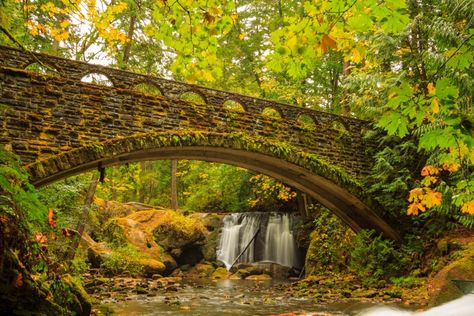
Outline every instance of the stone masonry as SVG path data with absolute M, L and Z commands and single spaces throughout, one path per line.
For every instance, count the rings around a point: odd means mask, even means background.
M 19 155 L 25 164 L 83 146 L 140 133 L 186 129 L 219 132 L 242 132 L 284 142 L 316 154 L 330 163 L 342 168 L 354 176 L 365 175 L 370 166 L 371 159 L 366 156 L 367 145 L 363 140 L 363 135 L 368 127 L 368 122 L 236 94 L 95 65 L 39 54 L 26 53 L 12 48 L 0 47 L 0 112 L 1 126 L 0 143 Z M 90 84 L 81 80 L 89 74 L 104 74 L 114 86 Z M 28 65 L 39 62 L 49 67 L 54 71 L 43 74 L 24 70 Z M 135 90 L 136 86 L 145 83 L 161 90 L 162 96 L 148 94 Z M 180 100 L 180 96 L 190 91 L 204 99 L 205 105 Z M 225 102 L 230 100 L 239 103 L 245 111 L 237 112 L 226 109 Z M 302 114 L 314 121 L 314 128 L 306 128 L 297 120 Z M 265 108 L 275 109 L 282 117 L 276 119 L 261 114 Z

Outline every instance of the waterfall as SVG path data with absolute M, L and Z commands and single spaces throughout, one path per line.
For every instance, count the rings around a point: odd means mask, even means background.
M 252 213 L 237 213 L 226 215 L 223 220 L 223 226 L 219 243 L 217 250 L 217 259 L 223 262 L 226 266 L 228 270 L 242 251 L 248 246 L 248 247 L 238 260 L 237 263 L 271 262 L 290 267 L 301 267 L 300 254 L 297 247 L 293 232 L 295 222 L 295 215 L 287 213 L 271 213 L 256 212 Z

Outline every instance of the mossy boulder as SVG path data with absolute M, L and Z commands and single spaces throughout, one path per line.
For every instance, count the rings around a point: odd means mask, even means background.
M 74 299 L 72 300 L 76 303 L 72 306 L 73 308 L 73 312 L 77 315 L 90 315 L 92 307 L 92 299 L 89 295 L 85 290 L 79 281 L 74 279 L 71 275 L 67 274 L 62 276 L 62 282 L 67 285 Z
M 125 217 L 137 210 L 136 206 L 132 204 L 126 204 L 115 201 L 107 201 L 97 197 L 94 197 L 94 204 L 97 208 L 98 212 L 98 217 L 101 224 L 105 223 L 112 218 Z
M 206 263 L 198 263 L 186 273 L 189 277 L 200 278 L 207 278 L 211 276 L 215 270 L 212 264 Z
M 152 233 L 155 241 L 166 250 L 170 251 L 173 249 L 181 249 L 186 246 L 202 242 L 205 238 L 205 229 L 202 223 L 197 219 L 187 217 L 175 211 L 169 210 L 150 210 L 146 211 L 142 211 L 131 214 L 127 218 L 135 221 L 141 224 L 148 231 Z
M 205 215 L 198 218 L 206 229 L 205 235 L 205 239 L 201 248 L 203 257 L 207 261 L 212 261 L 210 262 L 216 261 L 217 257 L 216 256 L 216 251 L 219 241 L 220 228 L 222 227 L 222 223 L 223 215 L 213 214 L 203 214 Z
M 474 281 L 474 240 L 465 245 L 465 246 L 463 251 L 459 252 L 457 256 L 458 258 L 447 265 L 439 272 L 435 276 L 429 283 L 428 288 L 430 299 L 429 306 L 436 306 L 460 297 L 465 294 L 452 280 L 470 281 Z
M 223 279 L 227 279 L 232 274 L 224 268 L 222 267 L 218 267 L 213 273 L 211 277 L 214 280 Z

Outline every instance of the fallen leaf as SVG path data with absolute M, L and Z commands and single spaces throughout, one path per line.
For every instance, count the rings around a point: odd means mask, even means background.
M 54 210 L 51 208 L 49 208 L 48 211 L 48 224 L 52 227 L 56 227 L 56 223 L 54 219 Z

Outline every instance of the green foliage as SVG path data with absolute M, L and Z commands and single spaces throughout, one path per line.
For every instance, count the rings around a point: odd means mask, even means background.
M 82 214 L 82 205 L 84 204 L 85 192 L 88 188 L 91 176 L 90 172 L 79 176 L 70 177 L 41 188 L 38 191 L 41 202 L 51 208 L 56 212 L 56 216 L 59 228 L 76 228 L 81 214 Z
M 316 217 L 314 221 L 314 228 L 310 236 L 311 239 L 306 256 L 305 268 L 307 276 L 329 271 L 341 271 L 346 269 L 346 262 L 354 234 L 350 228 L 346 225 L 337 217 L 328 210 L 322 207 L 316 208 Z
M 425 163 L 425 159 L 417 150 L 415 142 L 411 140 L 407 140 L 403 141 L 399 138 L 386 136 L 377 133 L 372 135 L 372 139 L 378 138 L 380 150 L 374 154 L 374 164 L 370 174 L 365 181 L 368 188 L 368 192 L 382 207 L 381 211 L 385 214 L 390 214 L 394 217 L 402 217 L 406 212 L 408 204 L 407 197 L 410 189 L 415 185 L 415 179 L 414 175 Z
M 47 209 L 40 201 L 37 193 L 33 186 L 28 181 L 28 173 L 20 166 L 20 162 L 16 156 L 0 148 L 0 189 L 1 193 L 0 200 L 0 209 L 3 215 L 13 219 L 21 226 L 26 225 L 27 230 L 35 231 L 46 225 L 46 219 Z
M 126 245 L 115 248 L 113 252 L 109 255 L 103 256 L 103 260 L 101 264 L 101 269 L 103 269 L 109 273 L 115 275 L 128 271 L 130 275 L 135 277 L 143 274 L 144 265 L 140 263 L 139 259 L 148 258 L 148 257 L 139 252 L 136 248 L 130 245 Z
M 365 286 L 370 286 L 375 285 L 380 279 L 386 279 L 395 275 L 400 268 L 397 259 L 398 255 L 393 245 L 393 241 L 388 240 L 376 235 L 374 231 L 362 230 L 357 235 L 354 241 L 354 248 L 350 250 L 349 269 L 354 273 L 355 273 Z

